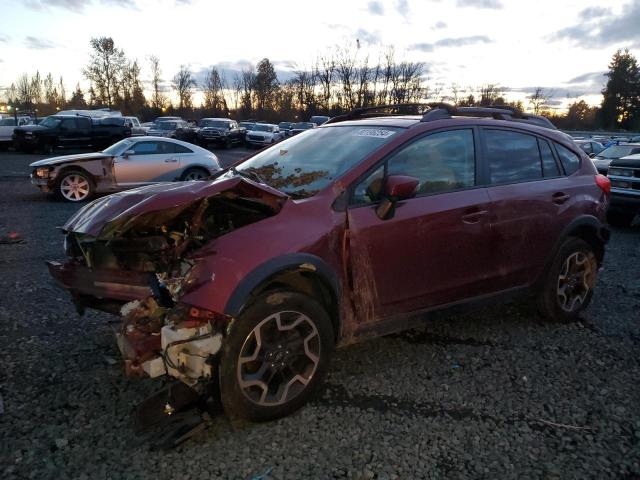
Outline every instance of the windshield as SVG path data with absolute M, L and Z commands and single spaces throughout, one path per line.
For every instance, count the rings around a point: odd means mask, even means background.
M 268 185 L 296 198 L 304 198 L 312 196 L 373 152 L 391 140 L 400 129 L 387 127 L 338 126 L 310 130 L 290 138 L 258 154 L 239 165 L 235 169 L 250 174 L 258 174 Z
M 212 120 L 204 119 L 200 121 L 199 126 L 202 127 L 227 128 L 228 128 L 229 124 L 230 123 L 220 120 Z
M 296 123 L 292 125 L 292 128 L 295 129 L 310 129 L 314 127 L 316 125 L 312 123 L 303 122 L 299 122 L 301 123 Z
M 155 123 L 153 128 L 159 130 L 173 130 L 177 128 L 177 124 L 176 122 L 166 121 L 160 121 L 162 122 L 157 122 Z
M 125 139 L 118 142 L 103 150 L 103 153 L 110 155 L 116 156 L 124 152 L 129 149 L 133 144 L 133 142 L 127 139 Z
M 62 121 L 58 118 L 52 117 L 48 117 L 41 122 L 40 125 L 50 128 L 53 128 L 57 126 Z
M 273 131 L 273 125 L 257 124 L 251 129 L 254 131 L 258 131 L 269 132 Z
M 630 154 L 634 148 L 638 148 L 640 151 L 640 146 L 616 145 L 607 148 L 599 153 L 597 157 L 601 158 L 612 159 L 616 159 Z
M 239 126 L 246 128 L 247 130 L 251 130 L 255 124 L 254 123 L 246 122 L 241 122 L 240 121 Z
M 15 119 L 10 118 L 6 118 L 4 119 L 0 119 L 0 126 L 16 126 Z
M 280 122 L 278 126 L 281 128 L 286 129 L 292 128 L 291 127 L 292 124 L 289 122 Z

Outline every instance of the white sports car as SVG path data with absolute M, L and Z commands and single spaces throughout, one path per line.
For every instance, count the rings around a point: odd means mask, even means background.
M 211 152 L 195 145 L 178 140 L 159 137 L 144 136 L 124 139 L 100 152 L 60 156 L 42 160 L 32 163 L 31 183 L 44 192 L 57 194 L 63 200 L 74 202 L 87 200 L 97 193 L 110 193 L 136 187 L 171 181 L 203 180 L 221 169 L 218 158 Z

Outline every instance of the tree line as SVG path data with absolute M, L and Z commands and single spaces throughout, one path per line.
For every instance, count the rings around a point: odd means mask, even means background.
M 279 81 L 274 64 L 267 58 L 228 77 L 216 67 L 211 67 L 199 83 L 188 65 L 181 65 L 178 71 L 165 82 L 158 56 L 150 56 L 147 60 L 152 75 L 145 95 L 139 61 L 129 59 L 110 37 L 91 38 L 89 63 L 82 69 L 89 86 L 84 92 L 78 83 L 71 95 L 67 95 L 62 77 L 55 81 L 50 73 L 43 78 L 39 73 L 21 75 L 5 92 L 6 102 L 22 109 L 38 108 L 41 115 L 50 114 L 60 109 L 109 107 L 147 119 L 164 114 L 173 114 L 194 119 L 210 116 L 233 116 L 237 118 L 257 118 L 270 121 L 299 119 L 305 120 L 312 115 L 321 114 L 334 116 L 356 108 L 387 104 L 434 102 L 446 102 L 461 106 L 509 105 L 547 116 L 561 129 L 640 129 L 640 71 L 636 59 L 628 50 L 615 52 L 609 66 L 601 104 L 593 107 L 582 100 L 572 102 L 565 114 L 558 114 L 550 107 L 551 93 L 540 87 L 522 101 L 509 103 L 506 99 L 507 88 L 497 84 L 487 84 L 475 87 L 454 84 L 431 83 L 427 76 L 427 64 L 398 59 L 394 47 L 388 47 L 375 58 L 360 48 L 360 44 L 341 46 L 314 59 L 311 65 L 294 70 L 287 81 Z M 201 104 L 194 104 L 197 90 L 201 92 Z

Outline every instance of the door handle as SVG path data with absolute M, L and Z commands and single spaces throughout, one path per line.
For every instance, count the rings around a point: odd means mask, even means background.
M 570 195 L 566 194 L 563 192 L 557 192 L 552 195 L 552 202 L 557 205 L 560 205 L 566 202 L 570 197 Z
M 176 159 L 165 159 L 164 162 L 167 163 L 176 163 L 179 161 Z
M 470 224 L 474 224 L 479 222 L 483 216 L 484 216 L 489 212 L 486 210 L 474 210 L 463 215 L 461 220 L 465 223 Z

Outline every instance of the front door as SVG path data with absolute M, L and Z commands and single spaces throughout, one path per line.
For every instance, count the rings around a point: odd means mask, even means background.
M 476 169 L 474 131 L 468 128 L 438 132 L 419 138 L 388 157 L 386 161 L 356 185 L 348 212 L 349 253 L 355 306 L 360 323 L 372 322 L 388 317 L 469 298 L 492 291 L 496 271 L 492 268 L 491 237 L 489 222 L 490 205 L 487 189 L 476 186 Z M 376 213 L 381 186 L 388 175 L 405 175 L 415 177 L 420 181 L 415 198 L 399 202 L 391 219 L 381 220 Z
M 116 157 L 114 163 L 116 181 L 119 186 L 133 186 L 160 182 L 173 181 L 180 172 L 180 161 L 172 143 L 164 141 L 141 141 L 135 143 L 130 149 L 131 154 Z

